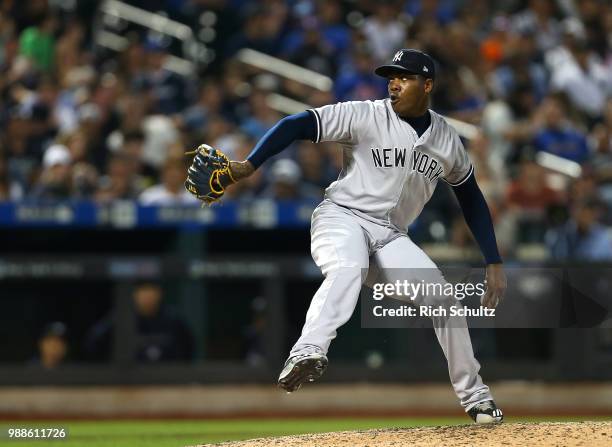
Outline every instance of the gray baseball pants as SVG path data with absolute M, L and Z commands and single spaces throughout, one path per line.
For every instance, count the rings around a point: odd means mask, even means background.
M 434 275 L 438 277 L 424 280 L 445 282 L 435 263 L 405 234 L 392 227 L 384 226 L 365 219 L 349 209 L 326 200 L 318 206 L 313 214 L 311 229 L 311 251 L 313 259 L 324 275 L 325 279 L 312 299 L 301 335 L 291 351 L 290 357 L 312 346 L 320 347 L 326 354 L 332 340 L 336 337 L 337 329 L 348 321 L 353 313 L 363 284 L 369 285 L 372 277 L 383 278 L 385 282 L 394 282 L 397 278 L 389 277 L 400 271 L 405 276 L 400 279 L 417 282 L 425 279 L 416 275 Z M 437 338 L 447 360 L 450 379 L 455 392 L 466 411 L 477 403 L 492 399 L 489 389 L 483 382 L 479 374 L 480 365 L 474 355 L 465 317 L 453 316 L 449 317 L 432 317 Z M 449 307 L 458 302 L 452 297 L 428 297 L 417 297 L 415 304 L 420 304 Z

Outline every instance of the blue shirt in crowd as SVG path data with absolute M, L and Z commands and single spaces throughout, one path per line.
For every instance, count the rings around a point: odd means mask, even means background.
M 571 128 L 565 128 L 561 129 L 544 129 L 536 133 L 533 142 L 535 148 L 539 151 L 544 151 L 575 162 L 582 163 L 588 159 L 589 153 L 586 139 L 584 135 Z
M 575 222 L 571 221 L 560 229 L 551 231 L 547 236 L 546 241 L 553 258 L 559 260 L 573 259 L 587 261 L 602 261 L 612 259 L 612 242 L 605 227 L 599 224 L 595 224 L 585 233 L 579 233 Z

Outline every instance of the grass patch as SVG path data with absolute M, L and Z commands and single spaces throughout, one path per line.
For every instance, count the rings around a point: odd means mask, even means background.
M 182 447 L 189 445 L 285 435 L 380 428 L 426 426 L 467 424 L 471 422 L 468 417 L 451 417 L 447 418 L 324 418 L 207 420 L 150 420 L 92 421 L 55 421 L 17 422 L 9 424 L 2 424 L 2 436 L 0 436 L 0 445 L 9 447 L 41 447 L 45 446 L 70 447 Z M 13 427 L 64 427 L 68 429 L 69 435 L 67 439 L 55 441 L 43 440 L 9 440 L 6 435 L 8 426 Z M 598 417 L 507 417 L 508 422 L 576 421 L 585 420 L 605 420 L 610 418 Z

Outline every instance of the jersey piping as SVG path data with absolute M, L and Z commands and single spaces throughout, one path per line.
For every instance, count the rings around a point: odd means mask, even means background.
M 312 141 L 315 143 L 319 143 L 322 135 L 321 119 L 318 113 L 315 109 L 308 109 L 308 112 L 311 112 L 315 118 L 317 131 L 315 140 Z
M 468 171 L 462 179 L 455 183 L 449 181 L 443 178 L 441 178 L 442 180 L 451 186 L 455 187 L 460 185 L 466 182 L 468 178 L 472 175 L 474 168 L 473 170 L 473 165 L 470 164 L 469 170 Z

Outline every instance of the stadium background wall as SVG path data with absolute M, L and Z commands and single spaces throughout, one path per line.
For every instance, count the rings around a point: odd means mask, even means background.
M 292 341 L 297 337 L 310 299 L 322 278 L 310 258 L 304 256 L 310 242 L 307 227 L 298 209 L 312 205 L 297 203 L 276 211 L 283 224 L 265 229 L 235 221 L 225 229 L 214 225 L 223 218 L 214 218 L 206 225 L 189 218 L 169 224 L 153 217 L 145 224 L 137 220 L 119 229 L 111 225 L 47 222 L 40 228 L 15 227 L 12 219 L 4 218 L 0 240 L 3 250 L 0 259 L 0 282 L 3 302 L 1 347 L 0 384 L 97 384 L 270 383 Z M 606 328 L 471 330 L 478 355 L 487 359 L 487 375 L 493 380 L 529 379 L 558 380 L 610 379 L 612 372 Z M 446 381 L 443 358 L 429 329 L 397 330 L 392 329 L 362 330 L 359 310 L 342 330 L 333 348 L 337 362 L 325 380 L 332 382 L 370 381 L 377 382 Z M 169 309 L 186 320 L 194 335 L 195 347 L 191 358 L 181 362 L 138 364 L 131 354 L 138 344 L 131 296 L 134 286 L 148 280 L 162 284 Z M 57 372 L 31 367 L 41 326 L 59 319 L 70 328 L 69 359 Z M 82 344 L 94 323 L 110 313 L 116 320 L 111 351 L 105 358 L 90 358 Z M 252 341 L 245 335 L 258 321 L 261 330 L 256 362 L 252 358 Z M 163 209 L 148 208 L 135 213 L 160 213 Z M 547 265 L 542 263 L 514 261 L 522 266 Z M 228 206 L 220 214 L 242 214 Z M 48 208 L 33 215 L 50 214 Z M 23 216 L 18 210 L 12 215 Z

